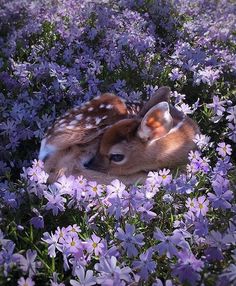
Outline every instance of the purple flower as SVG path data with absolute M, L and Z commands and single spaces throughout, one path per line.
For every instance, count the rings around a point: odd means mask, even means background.
M 153 204 L 151 202 L 147 202 L 143 204 L 144 205 L 140 207 L 136 210 L 141 214 L 141 220 L 146 221 L 144 222 L 149 222 L 157 216 L 158 215 L 154 212 L 150 210 L 153 208 Z
M 194 76 L 194 80 L 196 85 L 199 85 L 201 82 L 210 86 L 212 86 L 215 82 L 220 76 L 221 72 L 221 70 L 213 69 L 213 68 L 209 66 L 210 67 L 205 67 L 205 69 L 200 69 L 196 72 L 195 72 Z
M 37 209 L 33 209 L 33 210 L 37 216 L 33 217 L 30 219 L 30 223 L 37 229 L 44 228 L 44 220 L 43 216 L 41 216 Z
M 170 173 L 170 170 L 168 169 L 163 168 L 165 169 L 159 171 L 159 175 L 161 180 L 160 181 L 163 186 L 165 186 L 169 184 L 170 184 L 170 183 L 172 179 L 172 175 L 168 173 Z
M 47 209 L 45 210 L 52 210 L 53 214 L 54 215 L 58 215 L 58 212 L 61 211 L 63 212 L 65 209 L 64 203 L 66 202 L 66 199 L 59 194 L 53 193 L 45 192 L 44 196 L 48 201 L 45 208 Z
M 177 232 L 175 233 L 171 236 L 165 236 L 163 232 L 159 229 L 156 229 L 155 233 L 154 231 L 154 238 L 159 241 L 161 241 L 155 247 L 159 254 L 160 255 L 162 255 L 166 253 L 167 258 L 171 258 L 178 255 L 178 251 L 176 246 L 179 246 L 184 248 L 188 245 L 186 241 L 183 238 L 181 234 Z
M 197 217 L 201 216 L 205 216 L 208 210 L 209 201 L 207 200 L 205 196 L 202 196 L 196 199 L 198 200 L 195 201 L 195 205 L 194 212 L 195 212 Z
M 110 185 L 107 186 L 107 195 L 109 196 L 113 195 L 117 195 L 120 199 L 123 196 L 123 192 L 125 192 L 125 188 L 126 188 L 124 184 L 117 179 L 115 180 L 113 180 Z
M 122 213 L 122 202 L 119 196 L 113 194 L 108 197 L 106 204 L 108 204 L 108 208 L 107 211 L 110 216 L 114 215 L 114 216 L 117 220 L 121 217 Z
M 53 280 L 51 279 L 50 278 L 51 286 L 66 286 L 64 285 L 66 284 L 57 282 L 58 280 L 58 274 L 55 272 L 53 272 Z
M 29 277 L 25 279 L 26 278 L 22 277 L 17 281 L 18 285 L 19 286 L 34 286 L 35 284 L 35 282 Z
M 58 244 L 59 235 L 53 234 L 50 235 L 48 232 L 45 232 L 43 235 L 43 236 L 42 240 L 48 244 L 49 244 L 48 251 L 48 255 L 51 257 L 56 257 L 56 249 L 58 249 L 61 253 L 62 251 L 62 246 L 59 242 Z
M 200 260 L 196 259 L 192 252 L 184 250 L 178 254 L 179 259 L 177 264 L 175 265 L 173 270 L 173 274 L 177 276 L 182 283 L 187 282 L 191 285 L 195 286 L 198 280 L 199 282 L 200 277 L 201 277 L 198 272 L 200 272 L 205 264 Z
M 71 236 L 69 235 L 64 238 L 63 246 L 65 249 L 67 254 L 68 253 L 75 253 L 77 252 L 80 247 L 81 249 L 81 242 L 77 236 Z
M 182 80 L 180 79 L 184 78 L 184 75 L 182 71 L 180 70 L 178 69 L 180 68 L 175 68 L 173 69 L 172 69 L 171 73 L 168 74 L 169 78 L 173 81 L 178 80 Z
M 86 248 L 88 252 L 89 253 L 93 253 L 97 256 L 103 254 L 105 248 L 105 244 L 102 239 L 95 234 L 92 234 L 91 239 L 87 239 L 86 242 Z
M 102 185 L 100 185 L 95 182 L 89 182 L 87 186 L 87 191 L 91 198 L 92 197 L 101 196 L 101 194 L 102 194 L 104 190 Z
M 128 257 L 137 256 L 138 252 L 136 246 L 140 247 L 140 246 L 144 245 L 143 238 L 144 240 L 144 236 L 141 234 L 136 234 L 135 236 L 135 226 L 130 224 L 126 223 L 125 227 L 125 231 L 120 228 L 118 228 L 116 234 L 115 232 L 115 237 L 120 240 L 122 241 L 121 245 L 127 252 Z
M 226 280 L 234 284 L 236 280 L 236 265 L 234 264 L 230 264 L 229 267 L 228 266 L 220 276 L 221 278 L 228 279 Z
M 91 270 L 87 270 L 86 273 L 84 267 L 80 266 L 81 267 L 76 267 L 75 272 L 75 277 L 76 275 L 79 280 L 79 281 L 74 280 L 70 280 L 70 284 L 73 286 L 88 286 L 95 285 L 96 283 L 96 279 L 93 275 L 93 271 Z
M 64 194 L 71 194 L 69 195 L 73 194 L 73 188 L 74 182 L 75 180 L 73 176 L 71 176 L 67 177 L 63 175 L 63 176 L 60 177 L 57 181 L 56 183 L 55 181 L 55 185 L 59 191 L 61 195 Z
M 229 144 L 225 144 L 225 142 L 220 142 L 222 143 L 218 143 L 218 148 L 217 146 L 216 150 L 220 156 L 224 157 L 223 158 L 227 156 L 225 155 L 229 155 L 229 157 L 232 153 L 232 149 L 230 145 Z
M 2 249 L 0 252 L 0 265 L 3 266 L 3 273 L 5 277 L 7 277 L 9 272 L 13 266 L 17 263 L 19 258 L 17 253 L 14 253 L 15 245 L 15 244 L 13 241 L 9 240 L 5 240 L 3 246 L 2 244 Z
M 39 267 L 38 263 L 36 262 L 35 261 L 37 254 L 37 252 L 32 250 L 28 249 L 26 253 L 26 259 L 23 255 L 19 254 L 18 255 L 18 263 L 22 271 L 28 274 L 30 278 L 36 274 L 36 268 Z
M 140 260 L 136 260 L 132 263 L 132 267 L 135 269 L 139 269 L 138 275 L 144 280 L 147 281 L 149 274 L 150 272 L 150 274 L 154 272 L 156 268 L 156 263 L 152 260 L 153 250 L 154 249 L 150 248 L 145 252 L 143 253 L 139 256 Z
M 117 266 L 117 261 L 116 257 L 112 256 L 113 257 L 107 258 L 101 257 L 99 263 L 95 264 L 95 270 L 99 272 L 100 272 L 100 274 L 97 278 L 97 283 L 98 283 L 105 286 L 116 285 L 122 285 L 123 281 L 127 282 L 131 282 L 131 278 L 130 276 L 131 270 L 129 267 L 125 267 L 121 268 Z
M 232 121 L 235 125 L 236 123 L 236 105 L 231 107 L 230 106 L 227 110 L 227 113 L 230 114 L 226 116 L 226 119 L 230 122 Z
M 224 110 L 225 112 L 225 108 L 224 106 L 226 103 L 226 101 L 220 101 L 219 97 L 217 96 L 213 96 L 213 103 L 205 105 L 207 106 L 205 107 L 212 108 L 214 113 L 215 117 L 212 118 L 213 122 L 216 123 L 222 118 L 223 114 Z
M 228 133 L 228 135 L 229 139 L 230 139 L 234 142 L 236 142 L 236 124 L 229 123 L 228 126 L 228 127 L 230 130 Z
M 219 178 L 212 183 L 212 184 L 215 194 L 211 193 L 208 193 L 208 198 L 213 208 L 218 208 L 227 209 L 231 208 L 231 204 L 228 202 L 231 201 L 233 198 L 233 192 L 228 189 L 229 187 L 228 180 L 226 180 L 222 177 L 217 177 Z
M 199 149 L 203 150 L 207 148 L 208 146 L 209 148 L 210 137 L 202 134 L 196 134 L 194 139 L 193 140 L 197 145 Z

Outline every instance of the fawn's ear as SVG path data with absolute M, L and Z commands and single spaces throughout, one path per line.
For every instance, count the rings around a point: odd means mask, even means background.
M 137 134 L 140 139 L 144 141 L 146 141 L 154 139 L 158 139 L 160 138 L 169 132 L 173 125 L 173 119 L 170 113 L 170 111 L 169 104 L 165 101 L 164 101 L 157 104 L 148 111 L 143 118 L 139 127 Z
M 148 111 L 149 110 L 156 105 L 161 102 L 166 101 L 164 102 L 169 102 L 170 100 L 170 91 L 171 91 L 169 87 L 165 86 L 164 86 L 160 88 L 154 93 L 154 94 L 144 105 L 139 113 L 139 117 L 142 118 Z
M 124 140 L 129 141 L 134 137 L 135 137 L 136 132 L 140 124 L 140 120 L 136 119 L 124 119 L 117 122 L 107 129 L 103 135 L 100 146 L 100 152 L 104 154 L 108 151 L 111 146 Z

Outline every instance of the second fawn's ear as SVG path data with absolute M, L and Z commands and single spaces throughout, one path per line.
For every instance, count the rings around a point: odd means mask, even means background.
M 138 136 L 141 140 L 146 141 L 160 138 L 169 132 L 173 125 L 173 121 L 172 117 L 170 113 L 169 104 L 164 101 L 159 103 L 150 109 L 146 114 L 142 120 L 137 133 Z

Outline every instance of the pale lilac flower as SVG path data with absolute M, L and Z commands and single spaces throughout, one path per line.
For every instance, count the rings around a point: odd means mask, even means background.
M 79 281 L 71 279 L 70 282 L 71 285 L 74 286 L 88 286 L 95 285 L 96 283 L 96 279 L 93 275 L 93 271 L 91 270 L 87 270 L 86 273 L 84 267 L 80 266 L 78 267 L 76 267 L 74 273 L 75 271 L 75 277 L 76 275 L 79 280 Z
M 44 195 L 48 202 L 45 207 L 47 211 L 48 210 L 52 210 L 53 214 L 54 215 L 58 215 L 59 210 L 60 211 L 63 212 L 65 209 L 64 203 L 66 202 L 66 199 L 59 194 L 55 194 L 47 192 L 46 191 Z
M 121 268 L 117 266 L 117 261 L 116 257 L 113 256 L 109 258 L 101 257 L 99 263 L 95 264 L 95 270 L 99 272 L 100 272 L 100 274 L 97 278 L 97 283 L 98 283 L 105 286 L 118 285 L 122 285 L 123 281 L 127 282 L 131 282 L 131 278 L 130 276 L 131 270 L 129 267 L 125 267 Z
M 190 199 L 192 198 L 188 198 L 186 201 L 186 208 L 187 206 L 192 213 L 193 211 L 194 213 L 195 209 L 197 203 L 197 199 L 196 198 Z
M 55 232 L 55 236 L 58 237 L 58 241 L 63 244 L 66 236 L 68 235 L 68 228 L 63 227 L 61 228 L 58 226 Z
M 92 234 L 91 239 L 87 239 L 86 242 L 86 249 L 88 252 L 89 253 L 93 253 L 97 256 L 99 256 L 103 253 L 105 249 L 105 245 L 102 239 L 95 234 Z
M 148 248 L 146 252 L 143 253 L 139 256 L 140 260 L 136 260 L 132 263 L 132 267 L 135 269 L 139 269 L 138 275 L 144 280 L 147 281 L 149 274 L 153 273 L 155 271 L 156 267 L 156 263 L 152 260 L 152 256 L 154 253 L 154 252 L 152 248 Z
M 171 72 L 168 74 L 169 78 L 173 81 L 177 80 L 181 80 L 181 79 L 185 78 L 185 77 L 182 71 L 178 68 L 173 68 Z
M 213 69 L 213 68 L 209 66 L 201 69 L 200 69 L 194 73 L 194 80 L 196 85 L 200 85 L 201 82 L 210 86 L 212 86 L 215 82 L 220 76 L 221 72 L 221 70 Z
M 173 202 L 174 200 L 173 196 L 169 194 L 164 194 L 164 197 L 163 195 L 162 199 L 164 202 L 169 204 Z
M 102 185 L 97 184 L 97 182 L 89 182 L 87 186 L 87 191 L 91 198 L 92 197 L 101 196 L 103 192 L 103 190 L 104 190 Z
M 65 284 L 63 283 L 57 282 L 58 280 L 58 274 L 55 272 L 53 272 L 53 279 L 54 280 L 50 279 L 51 286 L 65 286 Z
M 236 124 L 229 123 L 228 126 L 228 127 L 230 130 L 228 133 L 228 135 L 229 139 L 230 139 L 234 142 L 236 142 Z
M 117 179 L 113 180 L 107 187 L 107 195 L 109 196 L 113 195 L 117 195 L 118 197 L 122 198 L 123 194 L 123 191 L 124 193 L 126 188 L 124 184 Z
M 199 197 L 198 197 L 196 201 L 195 202 L 195 209 L 193 210 L 196 214 L 197 217 L 201 216 L 205 216 L 208 210 L 209 201 L 208 201 L 204 195 Z
M 177 108 L 177 109 L 185 114 L 192 114 L 193 112 L 193 111 L 189 105 L 185 103 L 180 103 L 182 104 L 174 106 Z
M 64 240 L 63 247 L 65 247 L 66 251 L 66 253 L 75 253 L 77 252 L 80 247 L 81 249 L 81 242 L 78 237 L 74 236 L 68 236 L 70 235 L 66 236 Z
M 73 195 L 71 194 L 73 194 L 73 190 L 74 180 L 75 180 L 73 176 L 66 177 L 64 174 L 63 176 L 62 176 L 54 183 L 57 188 L 59 191 L 60 195 L 67 194 Z
M 194 139 L 193 140 L 197 145 L 199 149 L 203 150 L 207 148 L 208 146 L 209 148 L 210 137 L 202 134 L 196 134 Z
M 234 106 L 232 106 L 227 109 L 227 113 L 230 114 L 226 116 L 226 119 L 230 122 L 232 121 L 235 125 L 236 123 L 236 105 Z
M 220 156 L 225 157 L 228 155 L 230 156 L 232 153 L 232 149 L 230 145 L 225 143 L 226 142 L 222 142 L 218 143 L 218 148 L 217 146 L 216 150 Z
M 46 231 L 43 235 L 43 236 L 42 240 L 48 244 L 49 244 L 48 251 L 48 255 L 51 257 L 56 257 L 56 249 L 62 252 L 62 244 L 58 243 L 59 236 L 55 234 L 51 234 L 51 235 L 47 232 Z
M 35 284 L 35 282 L 29 277 L 25 279 L 26 278 L 22 277 L 17 281 L 18 285 L 19 286 L 34 286 Z
M 214 119 L 212 119 L 214 123 L 217 123 L 222 117 L 225 110 L 224 104 L 225 106 L 226 102 L 224 99 L 224 101 L 220 101 L 219 97 L 217 96 L 213 96 L 213 103 L 207 104 L 206 107 L 213 109 L 213 110 L 215 117 L 212 118 Z
M 163 284 L 161 280 L 157 278 L 153 284 L 151 285 L 154 286 L 174 286 L 174 285 L 171 280 L 167 279 L 169 280 L 166 280 L 164 284 Z
M 35 260 L 37 256 L 37 252 L 33 250 L 28 249 L 26 253 L 26 259 L 23 255 L 19 254 L 18 255 L 19 260 L 18 263 L 22 271 L 28 274 L 30 278 L 36 274 L 36 269 L 38 266 L 36 261 Z
M 37 182 L 41 172 L 41 168 L 37 167 L 38 166 L 33 166 L 33 168 L 29 167 L 27 170 L 28 175 L 30 180 Z
M 128 257 L 130 257 L 137 256 L 138 252 L 136 246 L 139 247 L 143 245 L 144 245 L 143 238 L 144 240 L 144 236 L 141 234 L 135 234 L 135 226 L 130 224 L 126 223 L 125 227 L 125 231 L 120 228 L 118 228 L 115 234 L 115 237 L 120 240 L 122 241 L 121 245 L 127 252 Z
M 172 175 L 168 173 L 170 173 L 170 170 L 168 169 L 163 168 L 165 169 L 159 171 L 160 181 L 163 186 L 165 186 L 169 184 L 170 184 L 170 183 L 172 179 Z
M 71 236 L 77 236 L 78 233 L 81 232 L 81 228 L 76 224 L 73 224 L 73 226 L 69 225 L 66 229 L 67 233 Z
M 44 169 L 44 162 L 43 161 L 34 159 L 32 163 L 33 168 L 34 167 L 37 167 L 41 169 Z

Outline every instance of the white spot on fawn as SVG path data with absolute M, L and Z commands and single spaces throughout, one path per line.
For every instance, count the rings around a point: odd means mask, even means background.
M 85 127 L 87 129 L 91 129 L 95 127 L 91 124 L 86 124 Z
M 81 120 L 83 118 L 83 114 L 79 114 L 75 116 L 76 120 Z
M 89 111 L 93 111 L 95 109 L 93 107 L 89 107 L 88 110 Z
M 78 124 L 78 121 L 76 120 L 74 120 L 69 123 L 70 126 L 74 126 Z
M 102 120 L 102 118 L 96 117 L 95 120 L 96 125 L 98 125 Z
M 113 108 L 113 105 L 109 104 L 106 106 L 106 110 L 107 108 L 108 110 Z

